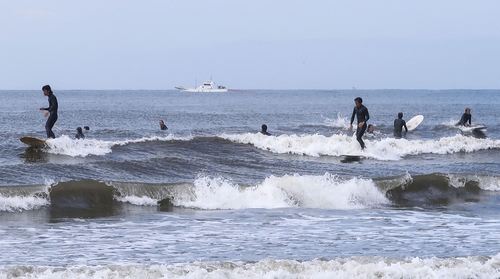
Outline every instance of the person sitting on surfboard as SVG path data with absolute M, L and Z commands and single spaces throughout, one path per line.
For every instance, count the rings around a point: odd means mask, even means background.
M 401 112 L 398 113 L 398 118 L 394 120 L 394 134 L 395 138 L 401 138 L 402 136 L 402 130 L 403 126 L 405 128 L 405 132 L 408 132 L 408 129 L 406 125 L 406 121 L 404 120 L 403 119 L 403 113 Z
M 42 107 L 38 110 L 47 110 L 46 114 L 45 112 L 45 117 L 49 116 L 48 117 L 45 127 L 47 135 L 47 138 L 55 138 L 55 134 L 53 133 L 52 129 L 56 122 L 58 118 L 58 113 L 57 115 L 58 108 L 58 104 L 56 96 L 53 93 L 50 86 L 46 85 L 42 87 L 43 94 L 48 97 L 49 107 L 46 108 Z
M 470 108 L 466 108 L 465 111 L 465 112 L 462 116 L 460 120 L 456 125 L 467 126 L 472 126 L 471 121 L 471 112 Z M 468 125 L 467 123 L 468 121 Z
M 267 131 L 267 125 L 265 124 L 264 123 L 261 127 L 261 129 L 260 133 L 261 133 L 265 135 L 269 136 L 272 135 L 268 132 Z
M 159 120 L 160 129 L 163 130 L 167 130 L 168 128 L 164 123 L 164 121 L 163 120 Z
M 357 124 L 358 122 L 356 133 L 356 138 L 357 140 L 360 144 L 362 151 L 365 147 L 365 145 L 363 139 L 362 141 L 362 137 L 365 132 L 367 128 L 367 123 L 366 123 L 369 119 L 369 113 L 367 108 L 363 105 L 362 104 L 362 98 L 358 97 L 354 99 L 355 105 L 351 118 L 350 125 L 350 130 L 354 129 L 352 124 L 354 120 L 355 117 L 357 117 Z
M 83 134 L 82 129 L 81 127 L 77 127 L 77 134 L 75 136 L 76 139 L 85 139 L 85 135 Z

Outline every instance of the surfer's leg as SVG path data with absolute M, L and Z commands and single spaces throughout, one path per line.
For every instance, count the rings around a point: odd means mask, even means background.
M 47 135 L 47 138 L 55 138 L 55 134 L 53 133 L 52 129 L 56 122 L 58 117 L 57 118 L 57 114 L 51 114 L 48 118 L 45 127 Z
M 364 149 L 365 147 L 364 140 L 363 142 L 362 138 L 365 132 L 367 127 L 366 122 L 361 128 L 359 127 L 358 126 L 356 134 L 357 140 L 360 144 L 361 148 Z

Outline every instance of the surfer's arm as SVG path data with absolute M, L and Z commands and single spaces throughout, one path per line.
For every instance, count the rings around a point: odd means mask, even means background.
M 356 108 L 354 108 L 352 114 L 350 122 L 350 126 L 352 126 L 356 113 Z
M 354 107 L 353 110 L 351 118 L 350 123 L 349 129 L 352 130 L 353 128 L 353 124 L 352 126 L 356 113 L 356 107 Z
M 408 132 L 407 126 L 405 121 L 404 120 L 403 125 L 404 127 L 406 132 Z

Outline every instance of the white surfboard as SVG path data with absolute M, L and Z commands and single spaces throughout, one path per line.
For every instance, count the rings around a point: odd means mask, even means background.
M 408 131 L 412 131 L 419 126 L 422 121 L 423 121 L 424 117 L 423 115 L 416 115 L 408 121 L 407 120 L 406 125 L 408 129 Z
M 488 126 L 481 125 L 477 125 L 475 126 L 459 126 L 459 128 L 461 131 L 468 132 L 477 131 L 481 131 L 488 128 L 486 127 Z

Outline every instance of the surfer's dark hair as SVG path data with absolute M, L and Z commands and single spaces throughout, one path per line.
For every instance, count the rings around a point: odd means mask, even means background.
M 403 118 L 403 113 L 401 112 L 398 113 L 398 118 L 401 119 Z
M 263 131 L 267 131 L 267 126 L 268 125 L 264 124 L 261 126 L 262 130 Z
M 358 97 L 353 100 L 356 101 L 360 103 L 361 105 L 363 101 L 361 97 Z
M 48 93 L 53 93 L 51 89 L 50 85 L 46 85 L 42 87 L 42 90 L 46 90 L 50 92 Z

